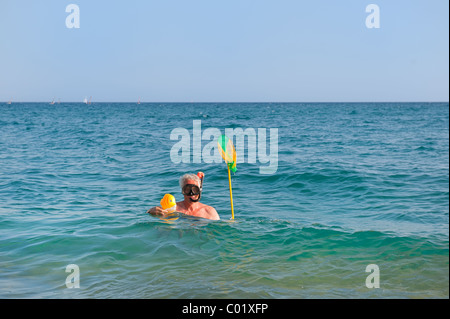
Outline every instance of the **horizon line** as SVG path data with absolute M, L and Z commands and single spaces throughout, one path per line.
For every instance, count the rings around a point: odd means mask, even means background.
M 82 101 L 62 101 L 54 102 L 54 104 L 51 104 L 51 102 L 45 101 L 15 101 L 12 100 L 0 102 L 0 104 L 4 104 L 33 103 L 45 103 L 50 105 L 55 105 L 64 103 L 79 104 L 84 104 L 88 105 L 92 104 L 109 103 L 133 103 L 138 105 L 141 104 L 147 104 L 170 103 L 174 104 L 181 103 L 205 104 L 220 103 L 281 103 L 322 103 L 320 104 L 327 103 L 449 103 L 449 101 L 384 101 L 197 101 L 150 101 L 146 102 L 140 101 L 139 103 L 136 101 L 101 101 L 91 102 L 88 104 Z

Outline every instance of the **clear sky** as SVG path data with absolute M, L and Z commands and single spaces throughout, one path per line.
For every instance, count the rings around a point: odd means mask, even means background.
M 289 0 L 57 0 L 0 0 L 0 101 L 48 101 L 55 100 L 80 102 L 86 97 L 93 96 L 93 101 L 137 101 L 139 96 L 143 102 L 248 102 L 265 102 L 442 101 L 449 101 L 449 2 L 445 0 L 317 0 L 311 1 Z M 80 29 L 66 28 L 66 6 L 72 3 L 80 7 Z M 366 6 L 373 3 L 380 7 L 380 28 L 366 28 Z

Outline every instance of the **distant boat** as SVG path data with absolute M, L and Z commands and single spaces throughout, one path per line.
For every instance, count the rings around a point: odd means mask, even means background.
M 139 96 L 137 104 L 140 104 L 140 98 Z
M 91 104 L 92 96 L 90 96 L 90 98 L 88 102 L 88 104 Z
M 7 105 L 11 105 L 12 101 L 12 99 L 10 99 L 7 103 Z
M 50 101 L 50 105 L 54 105 L 55 103 L 54 98 L 51 103 Z
M 88 104 L 88 101 L 86 97 L 85 97 L 83 101 L 84 104 Z

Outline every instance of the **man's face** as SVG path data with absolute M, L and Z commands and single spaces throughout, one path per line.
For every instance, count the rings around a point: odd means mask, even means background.
M 188 198 L 194 201 L 198 200 L 198 199 L 200 195 L 201 194 L 191 195 L 188 194 L 194 192 L 195 194 L 198 188 L 199 191 L 200 187 L 200 183 L 194 180 L 190 180 L 189 178 L 186 183 L 182 190 L 182 191 L 184 194 L 185 199 L 189 199 Z M 188 185 L 196 185 L 197 187 L 197 189 L 194 187 Z

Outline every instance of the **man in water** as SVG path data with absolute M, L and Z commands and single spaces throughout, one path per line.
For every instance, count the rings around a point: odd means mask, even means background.
M 197 175 L 193 174 L 184 174 L 180 179 L 180 185 L 182 192 L 184 196 L 184 200 L 176 203 L 176 211 L 187 215 L 199 217 L 214 220 L 219 220 L 220 218 L 216 210 L 212 207 L 199 202 L 201 195 L 202 189 L 201 180 Z M 166 211 L 159 206 L 155 206 L 146 212 L 153 215 L 167 215 Z

